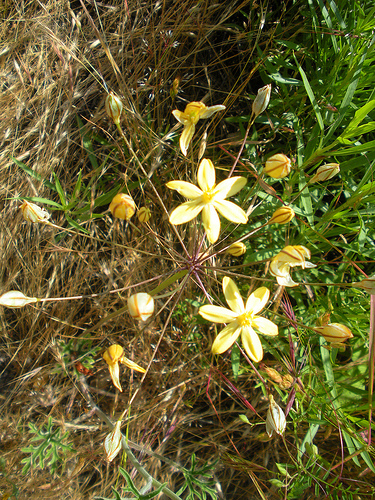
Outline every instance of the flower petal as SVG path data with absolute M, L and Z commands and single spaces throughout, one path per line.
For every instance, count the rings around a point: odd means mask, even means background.
M 139 365 L 125 357 L 126 356 L 123 356 L 120 361 L 123 364 L 129 368 L 133 370 L 137 371 L 141 373 L 145 373 L 146 371 L 145 369 L 139 366 Z
M 225 323 L 232 322 L 236 319 L 237 315 L 236 313 L 230 310 L 223 307 L 211 305 L 204 305 L 199 308 L 199 314 L 205 319 L 212 322 L 217 323 Z
M 188 116 L 184 113 L 178 110 L 175 110 L 171 112 L 177 120 L 182 124 L 185 125 L 190 122 L 190 120 Z
M 198 197 L 197 199 L 186 202 L 177 207 L 171 214 L 168 221 L 172 224 L 177 225 L 185 223 L 195 218 L 202 211 L 203 205 Z
M 258 362 L 262 360 L 263 356 L 263 350 L 261 342 L 258 335 L 256 333 L 250 326 L 246 326 L 242 328 L 241 338 L 243 346 L 247 354 L 253 361 Z
M 278 277 L 286 277 L 289 275 L 290 269 L 290 264 L 288 263 L 283 262 L 277 259 L 277 256 L 271 261 L 270 266 L 270 272 L 273 276 Z
M 223 279 L 222 285 L 225 298 L 231 310 L 239 314 L 244 312 L 244 303 L 238 288 L 235 283 L 231 278 L 225 277 Z
M 268 302 L 270 293 L 269 289 L 265 287 L 260 287 L 253 292 L 248 298 L 246 304 L 246 311 L 256 314 L 262 310 Z
M 197 181 L 199 186 L 204 192 L 209 191 L 215 186 L 216 178 L 215 169 L 213 164 L 211 160 L 207 159 L 203 159 L 200 163 L 198 170 L 197 177 Z
M 294 282 L 291 277 L 289 273 L 287 276 L 276 276 L 277 281 L 280 286 L 290 287 L 294 287 L 299 285 L 299 283 Z
M 213 343 L 211 349 L 213 354 L 220 354 L 224 352 L 230 348 L 237 339 L 241 331 L 241 328 L 236 321 L 233 321 L 222 330 L 216 338 Z
M 195 199 L 203 194 L 201 190 L 198 187 L 191 183 L 183 181 L 171 181 L 165 184 L 170 189 L 175 190 L 180 194 L 185 197 L 192 200 Z
M 238 192 L 246 185 L 247 181 L 246 177 L 232 177 L 220 182 L 216 187 L 214 191 L 215 198 L 220 199 L 224 199 L 228 197 L 232 196 Z
M 181 152 L 184 154 L 182 155 L 186 156 L 187 154 L 187 150 L 194 134 L 195 130 L 195 126 L 192 122 L 188 121 L 184 126 L 184 129 L 180 137 L 180 142 L 179 140 Z
M 225 109 L 227 107 L 223 105 L 218 105 L 214 106 L 206 107 L 206 109 L 203 109 L 201 113 L 199 114 L 199 118 L 201 118 L 205 119 L 210 117 L 217 112 Z
M 210 204 L 206 204 L 203 209 L 202 214 L 202 218 L 207 237 L 210 243 L 215 243 L 219 237 L 220 233 L 220 220 L 218 215 L 214 207 Z
M 278 328 L 276 324 L 275 324 L 271 321 L 265 318 L 255 316 L 252 321 L 252 326 L 254 327 L 260 332 L 265 335 L 274 336 L 278 335 Z
M 112 364 L 108 364 L 108 366 L 113 385 L 121 392 L 122 392 L 122 389 L 119 378 L 119 365 L 117 361 L 116 363 Z
M 213 199 L 213 203 L 214 207 L 218 210 L 220 214 L 228 220 L 235 223 L 243 223 L 241 224 L 247 223 L 248 219 L 247 215 L 240 207 L 233 203 L 229 201 L 225 200 L 219 200 Z

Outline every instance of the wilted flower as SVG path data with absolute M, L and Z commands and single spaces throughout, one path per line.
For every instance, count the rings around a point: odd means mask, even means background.
M 273 336 L 278 335 L 278 327 L 272 321 L 257 315 L 265 306 L 268 301 L 270 293 L 266 287 L 261 287 L 256 290 L 249 296 L 245 305 L 238 289 L 233 280 L 225 276 L 222 285 L 225 298 L 230 309 L 212 305 L 207 305 L 200 307 L 199 313 L 204 319 L 217 323 L 229 323 L 219 334 L 216 338 L 212 346 L 212 350 L 213 354 L 219 354 L 224 352 L 230 348 L 240 335 L 245 350 L 248 355 L 253 361 L 258 362 L 263 358 L 263 349 L 259 338 L 254 328 L 263 334 Z
M 273 396 L 271 394 L 269 397 L 269 408 L 267 412 L 266 423 L 266 432 L 271 439 L 274 431 L 281 436 L 284 432 L 286 427 L 286 418 L 284 413 L 278 404 L 274 400 Z
M 375 295 L 375 275 L 373 276 L 365 279 L 359 282 L 352 283 L 353 287 L 362 289 L 368 293 L 374 295 Z
M 122 421 L 118 420 L 115 425 L 111 433 L 106 436 L 104 443 L 104 445 L 107 461 L 110 462 L 116 457 L 121 450 L 122 444 L 122 440 L 121 425 Z
M 336 323 L 332 323 L 324 326 L 316 327 L 315 331 L 324 337 L 325 340 L 330 343 L 335 347 L 341 345 L 348 339 L 353 337 L 351 330 L 343 324 Z
M 190 200 L 177 207 L 171 214 L 169 218 L 170 223 L 176 225 L 185 223 L 195 218 L 202 210 L 202 217 L 203 223 L 208 240 L 212 243 L 216 242 L 220 233 L 220 221 L 217 211 L 224 217 L 234 223 L 246 223 L 248 218 L 245 212 L 239 207 L 226 199 L 240 191 L 245 185 L 247 181 L 245 177 L 232 177 L 225 180 L 216 185 L 216 177 L 214 165 L 211 160 L 203 159 L 200 164 L 198 169 L 197 178 L 199 188 L 191 183 L 183 181 L 171 181 L 166 184 L 168 188 L 175 190 Z
M 340 169 L 340 168 L 339 164 L 335 163 L 329 163 L 331 164 L 326 164 L 319 167 L 316 172 L 314 176 L 310 179 L 309 183 L 322 182 L 330 179 L 334 176 L 339 173 Z
M 33 203 L 24 200 L 23 204 L 20 206 L 24 219 L 29 222 L 36 223 L 46 223 L 50 217 L 50 214 L 44 209 Z
M 149 208 L 145 207 L 141 207 L 138 211 L 137 213 L 137 217 L 140 223 L 146 223 L 150 220 L 151 216 L 151 212 Z
M 277 278 L 278 285 L 289 287 L 297 286 L 298 284 L 293 281 L 290 275 L 290 267 L 301 266 L 303 269 L 316 267 L 315 265 L 307 261 L 311 256 L 310 251 L 305 247 L 300 245 L 294 246 L 289 245 L 279 252 L 272 260 L 270 264 L 270 273 Z
M 124 193 L 118 193 L 113 199 L 110 205 L 109 204 L 109 209 L 113 216 L 127 221 L 133 216 L 136 210 L 136 206 L 134 201 L 131 196 Z
M 184 125 L 183 131 L 180 137 L 180 148 L 185 157 L 187 154 L 187 150 L 194 134 L 196 125 L 200 119 L 205 119 L 210 117 L 217 112 L 225 109 L 225 105 L 219 105 L 207 107 L 203 102 L 190 102 L 185 108 L 184 112 L 177 110 L 172 111 L 173 114 L 180 123 Z
M 119 379 L 119 363 L 125 364 L 129 368 L 145 374 L 145 370 L 141 367 L 124 356 L 124 352 L 122 346 L 117 344 L 113 344 L 103 353 L 103 358 L 108 365 L 109 370 L 112 381 L 115 387 L 122 393 L 122 388 Z
M 234 242 L 226 251 L 226 253 L 231 255 L 237 257 L 241 256 L 246 253 L 247 249 L 245 244 L 242 242 Z
M 120 117 L 122 112 L 123 106 L 121 101 L 119 97 L 118 97 L 112 92 L 110 92 L 107 96 L 105 102 L 105 108 L 108 116 L 113 120 L 114 124 L 118 125 L 120 122 Z
M 285 155 L 280 153 L 272 156 L 267 160 L 263 171 L 265 173 L 271 177 L 276 179 L 280 179 L 286 177 L 290 173 L 291 167 L 291 160 Z
M 289 222 L 295 217 L 295 213 L 293 209 L 291 207 L 287 206 L 283 206 L 279 208 L 273 213 L 273 214 L 271 218 L 268 222 L 268 224 L 272 224 L 276 223 L 281 224 L 285 224 Z
M 252 112 L 255 116 L 255 118 L 265 110 L 269 104 L 271 92 L 271 84 L 269 84 L 259 89 L 256 97 L 252 105 Z
M 22 293 L 18 291 L 9 291 L 0 296 L 0 305 L 10 308 L 19 308 L 23 307 L 28 304 L 37 302 L 41 299 L 28 297 Z
M 146 321 L 154 312 L 154 300 L 152 296 L 146 293 L 136 293 L 138 294 L 131 295 L 128 300 L 128 311 L 130 315 L 134 318 L 142 321 Z

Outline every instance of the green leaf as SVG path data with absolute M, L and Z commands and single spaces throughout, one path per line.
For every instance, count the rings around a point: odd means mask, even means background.
M 42 178 L 42 176 L 33 170 L 22 162 L 12 157 L 12 161 L 18 166 L 24 170 L 27 174 L 39 181 L 43 182 L 44 185 L 49 188 L 55 191 L 56 191 L 56 187 L 49 181 Z
M 60 182 L 56 174 L 54 172 L 52 173 L 55 181 L 55 184 L 57 192 L 60 198 L 61 204 L 62 204 L 64 208 L 64 210 L 67 205 L 65 194 L 63 190 Z

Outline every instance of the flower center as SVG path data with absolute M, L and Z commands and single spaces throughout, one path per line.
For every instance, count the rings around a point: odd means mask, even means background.
M 251 311 L 245 311 L 245 312 L 238 316 L 237 318 L 237 322 L 242 326 L 251 326 L 253 321 L 253 312 Z
M 203 193 L 202 198 L 202 202 L 206 204 L 210 203 L 214 197 L 214 188 L 210 189 L 212 190 L 208 190 Z

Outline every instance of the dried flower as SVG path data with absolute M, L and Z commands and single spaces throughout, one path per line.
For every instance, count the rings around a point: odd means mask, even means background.
M 141 367 L 124 356 L 124 352 L 123 347 L 117 344 L 113 344 L 103 353 L 103 358 L 108 365 L 109 370 L 112 381 L 115 387 L 122 393 L 122 389 L 119 378 L 119 363 L 123 364 L 129 368 L 145 374 L 145 370 Z
M 254 291 L 248 298 L 245 306 L 243 300 L 237 287 L 233 280 L 225 276 L 222 285 L 225 298 L 230 309 L 218 306 L 208 305 L 200 307 L 199 313 L 204 319 L 217 323 L 229 323 L 219 334 L 216 338 L 212 346 L 212 350 L 213 354 L 219 354 L 224 352 L 230 348 L 240 335 L 245 350 L 247 354 L 253 361 L 258 362 L 263 358 L 263 349 L 259 338 L 254 328 L 263 334 L 273 336 L 278 335 L 278 327 L 272 321 L 257 315 L 265 306 L 268 301 L 270 293 L 267 288 L 261 287 Z
M 37 302 L 41 299 L 28 297 L 22 293 L 18 291 L 9 291 L 0 296 L 0 305 L 10 308 L 19 308 L 23 307 L 28 304 Z
M 149 208 L 145 207 L 141 207 L 138 211 L 137 213 L 137 217 L 140 223 L 146 223 L 150 220 L 151 216 L 151 212 Z
M 246 223 L 248 218 L 245 212 L 239 207 L 226 199 L 240 191 L 245 185 L 247 181 L 245 177 L 232 177 L 225 180 L 216 185 L 216 175 L 214 166 L 211 160 L 203 159 L 200 164 L 198 169 L 197 178 L 199 188 L 191 183 L 183 181 L 171 181 L 166 184 L 168 188 L 175 190 L 190 200 L 177 207 L 171 214 L 169 220 L 171 224 L 177 225 L 185 223 L 195 218 L 202 210 L 202 218 L 207 237 L 211 244 L 216 242 L 220 233 L 220 221 L 217 211 L 224 217 L 234 223 Z
M 273 214 L 271 218 L 268 222 L 268 224 L 272 224 L 276 223 L 281 224 L 285 224 L 289 222 L 295 217 L 295 213 L 293 209 L 291 207 L 287 206 L 283 206 L 279 208 L 273 213 Z
M 277 179 L 281 179 L 285 177 L 290 173 L 291 167 L 291 160 L 285 155 L 280 153 L 272 156 L 267 160 L 263 171 L 265 173 L 271 177 Z
M 152 296 L 146 293 L 138 293 L 129 297 L 128 302 L 128 310 L 130 315 L 134 318 L 142 321 L 146 321 L 154 312 L 154 300 Z
M 290 268 L 301 266 L 303 269 L 316 267 L 315 265 L 307 261 L 311 256 L 310 251 L 305 247 L 300 245 L 294 246 L 289 245 L 279 252 L 272 260 L 270 264 L 270 273 L 277 278 L 278 285 L 292 287 L 299 285 L 293 281 L 290 275 Z
M 326 164 L 319 167 L 314 175 L 310 180 L 310 183 L 322 182 L 330 179 L 334 176 L 339 173 L 340 169 L 340 168 L 339 164 L 335 163 L 329 163 L 331 164 Z
M 284 413 L 278 404 L 274 400 L 273 396 L 271 394 L 269 397 L 269 408 L 267 412 L 266 423 L 266 432 L 271 439 L 274 431 L 281 436 L 284 432 L 286 427 L 286 418 Z
M 20 206 L 24 219 L 29 222 L 36 223 L 46 223 L 50 217 L 50 214 L 43 208 L 33 203 L 24 200 L 23 204 Z
M 269 84 L 259 89 L 256 97 L 252 105 L 252 112 L 255 116 L 255 118 L 259 115 L 266 109 L 268 105 L 270 100 L 271 90 L 271 84 Z
M 107 435 L 104 442 L 104 446 L 107 460 L 109 462 L 113 461 L 118 454 L 121 450 L 122 445 L 121 420 L 118 420 L 115 425 L 111 433 Z
M 359 282 L 352 283 L 353 287 L 362 289 L 368 293 L 374 295 L 375 295 L 375 275 L 373 276 L 365 279 Z
M 326 341 L 330 343 L 335 347 L 344 343 L 348 339 L 353 337 L 351 330 L 343 324 L 336 323 L 332 323 L 324 326 L 316 327 L 315 330 L 318 334 L 322 335 Z
M 180 137 L 180 149 L 185 157 L 187 154 L 187 150 L 194 134 L 196 125 L 200 119 L 205 119 L 210 117 L 217 112 L 225 109 L 225 105 L 219 105 L 207 107 L 203 102 L 190 102 L 185 108 L 184 112 L 177 110 L 172 111 L 173 114 L 178 121 L 184 125 L 183 131 Z
M 122 112 L 123 106 L 121 101 L 119 97 L 118 97 L 112 92 L 110 92 L 107 96 L 105 102 L 105 108 L 108 116 L 113 120 L 114 124 L 118 125 L 120 122 L 120 117 Z
M 226 251 L 226 253 L 231 255 L 237 257 L 241 256 L 246 253 L 247 249 L 245 244 L 242 242 L 234 242 Z
M 109 207 L 110 210 L 113 216 L 127 221 L 133 216 L 136 210 L 136 206 L 134 201 L 131 196 L 123 193 L 118 193 L 113 199 Z

